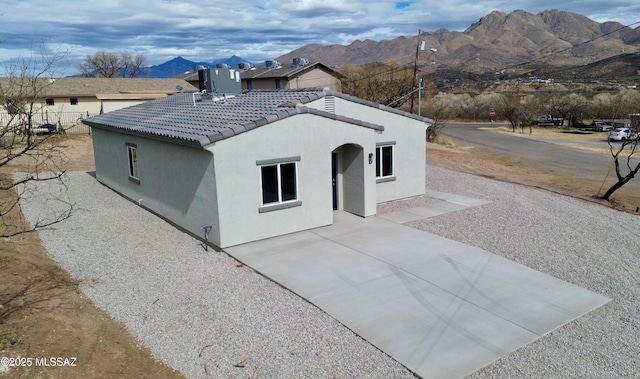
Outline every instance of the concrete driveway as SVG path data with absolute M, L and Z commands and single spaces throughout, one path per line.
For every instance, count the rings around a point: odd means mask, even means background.
M 480 200 L 433 192 L 428 194 L 441 200 L 428 206 L 366 219 L 343 212 L 335 212 L 333 225 L 241 245 L 225 249 L 232 256 L 316 305 L 362 337 L 419 375 L 426 378 L 458 378 L 469 374 L 528 343 L 604 304 L 610 299 L 513 262 L 478 248 L 405 226 L 400 223 L 482 204 Z

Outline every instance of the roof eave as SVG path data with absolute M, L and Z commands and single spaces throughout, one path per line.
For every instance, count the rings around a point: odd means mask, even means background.
M 203 148 L 208 145 L 216 141 L 204 136 L 202 138 L 189 140 L 188 139 L 166 136 L 140 131 L 117 127 L 118 126 L 106 125 L 92 122 L 90 119 L 85 119 L 81 121 L 92 128 L 104 130 L 112 132 L 115 130 L 119 133 L 138 137 L 151 139 L 172 144 L 180 145 L 193 148 Z

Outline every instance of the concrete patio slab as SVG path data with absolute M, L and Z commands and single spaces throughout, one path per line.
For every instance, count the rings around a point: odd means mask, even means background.
M 463 196 L 455 194 L 448 193 L 432 190 L 427 190 L 426 193 L 427 196 L 433 198 L 463 205 L 468 206 L 477 206 L 485 204 L 490 203 L 490 201 L 482 199 L 477 199 Z
M 363 218 L 336 211 L 333 225 L 224 249 L 232 256 L 311 302 L 420 376 L 427 378 L 461 378 L 574 319 L 606 303 L 609 299 L 477 248 L 421 231 L 378 217 Z M 436 192 L 435 196 L 448 197 L 445 201 L 479 205 L 476 200 Z
M 426 195 L 438 200 L 426 206 L 418 207 L 378 215 L 377 217 L 401 224 L 419 220 L 425 218 L 437 216 L 451 212 L 465 209 L 469 207 L 477 206 L 490 203 L 490 201 L 480 199 L 476 199 L 437 191 L 429 190 Z

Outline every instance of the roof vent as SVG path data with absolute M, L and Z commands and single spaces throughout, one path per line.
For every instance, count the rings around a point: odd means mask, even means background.
M 249 70 L 253 67 L 252 66 L 250 63 L 242 62 L 238 64 L 238 68 L 241 70 Z
M 217 63 L 216 66 L 216 68 L 221 69 L 228 69 L 232 68 L 227 64 L 223 63 Z
M 265 63 L 265 69 L 269 70 L 267 69 L 281 68 L 281 64 L 278 61 L 274 60 L 266 60 Z
M 294 58 L 293 61 L 292 67 L 301 67 L 309 64 L 309 60 L 305 58 Z

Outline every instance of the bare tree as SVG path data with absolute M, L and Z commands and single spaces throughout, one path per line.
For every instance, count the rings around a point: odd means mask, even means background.
M 127 51 L 118 53 L 102 52 L 86 55 L 83 62 L 77 66 L 84 77 L 99 77 L 112 78 L 116 77 L 131 78 L 137 77 L 143 75 L 146 71 L 146 61 L 144 56 L 140 55 L 134 55 Z
M 510 123 L 510 124 L 514 133 L 517 126 L 520 119 L 520 115 L 518 111 L 518 99 L 516 95 L 505 94 L 501 94 L 496 96 L 497 103 L 495 107 L 499 115 Z
M 528 127 L 529 134 L 533 134 L 533 126 L 535 122 L 535 115 L 539 113 L 539 108 L 538 103 L 536 97 L 530 97 L 524 102 L 519 102 L 516 108 L 517 110 L 517 116 L 519 120 L 521 131 L 524 135 L 524 129 Z
M 622 141 L 620 148 L 616 150 L 609 140 L 610 151 L 613 157 L 617 181 L 605 193 L 602 198 L 606 200 L 609 200 L 612 194 L 634 178 L 636 174 L 640 171 L 640 162 L 636 154 L 640 140 L 640 135 L 636 134 L 634 138 L 627 139 Z M 633 160 L 635 157 L 635 163 Z
M 364 99 L 378 103 L 395 107 L 399 107 L 406 103 L 411 97 L 406 95 L 412 91 L 412 82 L 413 78 L 411 68 L 395 65 L 377 64 L 365 65 L 367 66 L 346 68 L 341 71 L 345 77 L 342 81 L 342 90 L 346 93 Z
M 120 60 L 122 65 L 122 76 L 132 78 L 137 77 L 143 75 L 146 71 L 146 61 L 145 57 L 139 54 L 134 56 L 134 55 L 128 52 L 122 52 L 120 56 Z
M 43 181 L 52 182 L 65 186 L 65 171 L 61 168 L 63 164 L 63 150 L 54 140 L 54 134 L 39 135 L 35 133 L 34 116 L 44 107 L 42 96 L 44 90 L 54 82 L 53 74 L 56 66 L 67 57 L 65 53 L 57 53 L 50 59 L 43 49 L 40 59 L 31 57 L 6 66 L 4 78 L 0 79 L 0 111 L 6 111 L 6 117 L 2 117 L 0 129 L 0 236 L 9 236 L 51 225 L 70 217 L 73 205 L 64 199 L 65 195 L 57 190 L 52 194 L 38 189 L 32 184 Z M 44 196 L 51 208 L 27 230 L 20 221 L 20 200 L 39 198 Z M 25 132 L 18 133 L 19 129 Z
M 564 121 L 570 117 L 570 115 L 575 115 L 585 108 L 587 102 L 585 97 L 577 94 L 566 94 L 554 94 L 543 96 L 539 98 L 540 107 L 546 115 L 548 114 L 555 118 L 560 118 L 561 120 L 558 126 L 564 125 Z

